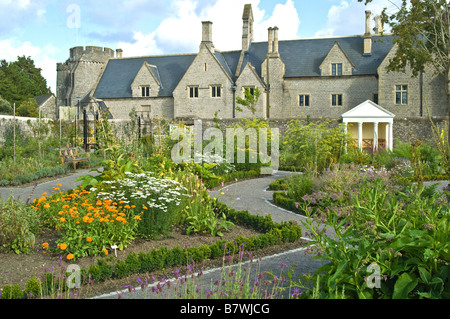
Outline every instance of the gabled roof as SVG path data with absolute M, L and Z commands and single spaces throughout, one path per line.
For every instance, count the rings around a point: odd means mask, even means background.
M 371 119 L 380 118 L 392 118 L 396 116 L 372 101 L 367 100 L 348 111 L 341 115 L 343 119 L 348 118 L 373 118 Z
M 197 54 L 190 54 L 186 55 L 178 55 L 156 56 L 116 59 L 109 60 L 93 94 L 95 98 L 132 98 L 131 85 L 144 62 L 157 67 L 157 70 L 152 70 L 159 78 L 161 84 L 160 97 L 171 96 L 174 89 L 189 67 Z
M 377 69 L 393 47 L 393 39 L 392 35 L 373 36 L 372 52 L 371 56 L 364 56 L 364 36 L 357 36 L 322 38 L 302 39 L 279 41 L 279 50 L 280 56 L 285 65 L 285 78 L 320 77 L 320 65 L 328 54 L 336 42 L 347 57 L 354 64 L 353 75 L 377 75 Z M 93 96 L 97 98 L 128 98 L 132 97 L 131 84 L 145 61 L 153 67 L 152 72 L 158 77 L 162 87 L 159 93 L 161 97 L 171 97 L 174 90 L 197 55 L 195 54 L 154 56 L 118 59 L 110 59 L 107 64 L 95 89 Z M 216 50 L 214 55 L 230 78 L 235 82 L 248 62 L 255 68 L 255 72 L 261 77 L 261 66 L 266 58 L 268 46 L 267 42 L 253 42 L 245 53 L 241 68 L 237 73 L 241 50 L 222 52 Z
M 34 98 L 36 101 L 38 105 L 39 106 L 43 105 L 48 100 L 52 97 L 53 97 L 53 94 L 49 94 L 45 95 L 35 96 Z

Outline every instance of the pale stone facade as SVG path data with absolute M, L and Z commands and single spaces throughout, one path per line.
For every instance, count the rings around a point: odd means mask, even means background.
M 366 12 L 366 28 L 364 34 L 355 36 L 282 41 L 278 40 L 278 27 L 269 28 L 267 42 L 253 42 L 253 17 L 251 5 L 245 5 L 243 15 L 242 48 L 232 51 L 222 52 L 215 48 L 213 42 L 213 22 L 205 21 L 202 26 L 202 40 L 197 53 L 187 54 L 123 58 L 121 49 L 114 51 L 106 48 L 88 47 L 72 47 L 69 61 L 58 64 L 58 106 L 75 106 L 79 96 L 82 105 L 94 105 L 100 102 L 105 104 L 113 119 L 128 119 L 132 109 L 145 119 L 163 118 L 173 120 L 211 119 L 215 118 L 224 121 L 242 118 L 257 117 L 285 121 L 293 118 L 310 119 L 328 118 L 339 119 L 341 115 L 367 100 L 373 101 L 395 115 L 394 124 L 397 119 L 407 123 L 410 118 L 415 123 L 426 123 L 428 116 L 426 105 L 435 119 L 448 119 L 444 79 L 435 75 L 430 68 L 418 77 L 412 77 L 411 73 L 387 72 L 387 67 L 395 49 L 392 35 L 380 35 L 381 29 L 378 23 L 375 34 L 371 34 L 370 12 Z M 236 97 L 242 96 L 245 87 L 260 89 L 261 93 L 254 115 L 248 110 L 236 104 Z M 237 111 L 237 106 L 243 108 L 242 112 Z

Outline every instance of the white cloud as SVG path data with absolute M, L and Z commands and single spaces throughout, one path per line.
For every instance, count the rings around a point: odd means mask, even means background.
M 146 35 L 135 31 L 134 37 L 135 43 L 120 42 L 118 46 L 124 49 L 124 56 L 142 55 L 176 53 L 192 53 L 197 52 L 201 40 L 202 28 L 201 21 L 213 21 L 212 32 L 214 46 L 219 50 L 239 50 L 241 46 L 242 26 L 242 13 L 245 4 L 251 3 L 254 17 L 254 41 L 267 41 L 267 27 L 279 27 L 279 40 L 296 38 L 300 23 L 299 16 L 292 0 L 288 0 L 283 4 L 277 4 L 270 15 L 258 7 L 261 0 L 217 0 L 214 5 L 209 4 L 199 7 L 199 2 L 194 0 L 180 0 L 172 3 L 172 16 L 163 20 L 154 32 Z
M 0 57 L 9 62 L 16 61 L 18 56 L 29 56 L 35 62 L 35 66 L 42 69 L 41 74 L 47 80 L 47 84 L 53 93 L 56 93 L 56 60 L 49 57 L 56 52 L 56 48 L 47 45 L 43 50 L 35 46 L 30 42 L 19 42 L 14 39 L 7 39 L 5 40 L 0 40 Z
M 338 5 L 334 5 L 329 9 L 326 26 L 324 29 L 317 31 L 315 35 L 317 37 L 334 36 L 342 36 L 359 34 L 363 34 L 365 31 L 365 11 L 370 10 L 372 14 L 371 17 L 371 30 L 376 26 L 373 20 L 375 16 L 380 14 L 385 7 L 388 8 L 388 13 L 396 10 L 395 4 L 402 0 L 375 0 L 366 6 L 356 0 L 343 0 Z

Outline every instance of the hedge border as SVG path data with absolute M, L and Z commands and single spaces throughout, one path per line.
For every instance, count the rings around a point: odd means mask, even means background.
M 227 249 L 234 254 L 238 252 L 238 247 L 243 244 L 246 251 L 253 252 L 279 244 L 298 241 L 302 236 L 302 230 L 299 224 L 291 222 L 274 223 L 270 215 L 263 216 L 253 215 L 246 211 L 237 211 L 214 199 L 215 208 L 219 213 L 224 212 L 228 219 L 234 223 L 261 232 L 260 235 L 248 237 L 239 236 L 232 241 L 219 240 L 209 245 L 204 244 L 199 246 L 182 248 L 178 246 L 170 249 L 163 247 L 156 248 L 148 252 L 131 253 L 123 260 L 115 260 L 111 263 L 102 258 L 97 259 L 97 264 L 92 264 L 86 269 L 81 269 L 82 285 L 88 284 L 88 279 L 98 282 L 110 279 L 119 279 L 130 275 L 161 270 L 168 267 L 185 266 L 191 262 L 199 263 L 204 260 L 222 257 Z M 26 289 L 19 293 L 18 284 L 14 285 L 4 285 L 1 299 L 20 299 L 27 298 Z M 6 292 L 11 290 L 15 292 L 6 297 Z M 35 276 L 26 282 L 35 282 Z

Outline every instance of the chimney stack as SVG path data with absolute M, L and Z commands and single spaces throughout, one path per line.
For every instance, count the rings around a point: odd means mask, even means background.
M 277 53 L 278 55 L 278 29 L 279 31 L 278 27 L 275 26 L 273 29 L 274 31 L 274 45 L 273 49 L 274 53 Z
M 369 35 L 371 33 L 370 29 L 371 23 L 371 18 L 370 20 L 371 15 L 371 11 L 367 10 L 366 12 L 365 10 L 365 17 L 366 15 L 365 24 L 365 35 Z
M 378 15 L 374 18 L 375 24 L 375 30 L 376 34 L 380 34 L 383 33 L 383 24 L 382 22 L 381 17 L 382 16 Z
M 270 55 L 273 51 L 273 29 L 274 28 L 270 27 L 268 29 L 268 52 Z
M 244 6 L 244 10 L 242 18 L 243 20 L 242 44 L 242 50 L 246 52 L 249 48 L 253 40 L 253 21 L 254 21 L 251 4 L 247 4 Z
M 212 41 L 212 22 L 210 21 L 203 21 L 202 24 L 202 44 L 203 44 L 209 49 L 213 52 L 214 51 L 214 47 Z
M 370 29 L 371 23 L 371 18 L 370 20 L 371 15 L 371 11 L 365 11 L 365 25 L 364 44 L 364 51 L 363 55 L 365 56 L 369 56 L 373 53 L 371 53 L 372 49 L 372 42 L 371 27 Z
M 119 48 L 117 49 L 116 50 L 116 58 L 122 58 L 123 50 Z

